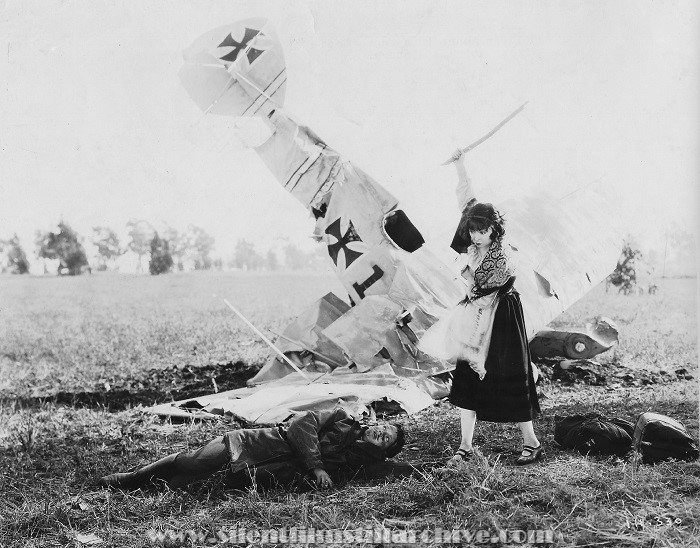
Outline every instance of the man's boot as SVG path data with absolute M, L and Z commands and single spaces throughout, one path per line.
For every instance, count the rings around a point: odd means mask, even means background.
M 117 473 L 105 476 L 98 480 L 98 485 L 106 487 L 115 487 L 127 489 L 135 489 L 140 487 L 144 487 L 156 480 L 169 481 L 176 472 L 174 465 L 176 459 L 179 453 L 175 453 L 161 459 L 134 472 L 122 473 Z

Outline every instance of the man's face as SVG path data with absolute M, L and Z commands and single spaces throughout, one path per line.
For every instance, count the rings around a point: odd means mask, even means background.
M 383 425 L 379 426 L 370 426 L 365 432 L 363 439 L 385 450 L 389 447 L 396 441 L 398 434 L 397 428 L 392 425 Z

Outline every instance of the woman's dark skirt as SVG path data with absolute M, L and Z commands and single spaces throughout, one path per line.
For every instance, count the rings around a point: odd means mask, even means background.
M 495 313 L 491 341 L 485 364 L 486 374 L 482 381 L 470 367 L 467 361 L 458 360 L 454 371 L 451 391 L 448 399 L 454 406 L 476 411 L 478 420 L 494 422 L 524 422 L 532 420 L 540 411 L 525 327 L 522 307 L 518 293 L 513 291 L 501 298 Z

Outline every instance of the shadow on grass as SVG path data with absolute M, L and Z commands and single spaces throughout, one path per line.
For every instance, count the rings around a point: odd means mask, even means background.
M 149 406 L 160 403 L 198 397 L 204 395 L 240 388 L 246 386 L 246 381 L 255 375 L 259 368 L 250 366 L 241 361 L 211 364 L 200 366 L 193 365 L 177 366 L 161 369 L 150 369 L 138 378 L 122 379 L 109 383 L 98 384 L 90 390 L 60 391 L 51 394 L 27 396 L 10 396 L 0 395 L 0 405 L 15 405 L 32 408 L 48 403 L 63 404 L 75 407 L 102 408 L 113 411 L 119 411 L 138 405 Z

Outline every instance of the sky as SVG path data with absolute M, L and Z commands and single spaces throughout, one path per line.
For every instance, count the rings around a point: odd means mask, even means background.
M 216 238 L 216 255 L 229 257 L 238 239 L 245 238 L 263 250 L 287 240 L 310 249 L 313 222 L 306 210 L 281 188 L 253 151 L 244 147 L 236 137 L 229 118 L 204 115 L 188 97 L 178 78 L 183 50 L 209 29 L 251 17 L 267 17 L 283 45 L 288 69 L 286 109 L 393 193 L 427 240 L 446 241 L 458 218 L 453 167 L 440 165 L 456 149 L 478 139 L 524 102 L 527 108 L 466 158 L 479 197 L 490 201 L 535 194 L 557 198 L 584 187 L 599 190 L 612 199 L 628 234 L 656 245 L 666 232 L 678 229 L 696 232 L 700 146 L 700 4 L 689 1 L 396 1 L 181 1 L 0 0 L 0 239 L 17 233 L 26 249 L 33 251 L 34 231 L 53 229 L 61 218 L 86 237 L 98 225 L 108 225 L 125 237 L 128 219 L 146 219 L 157 227 L 199 225 Z

